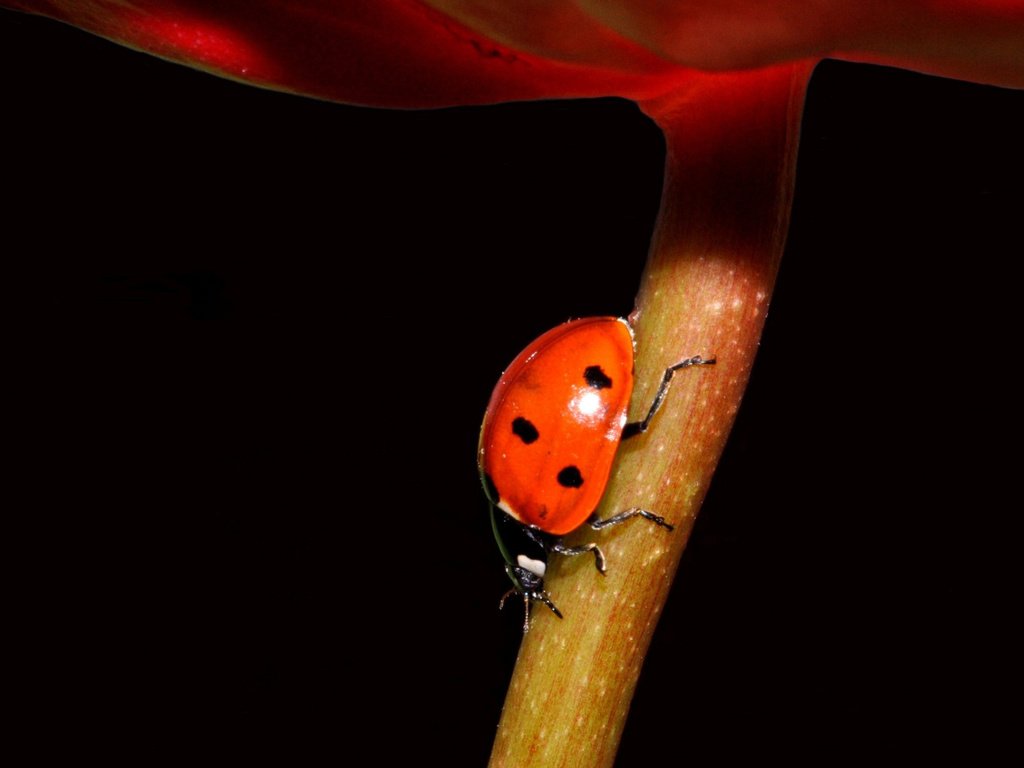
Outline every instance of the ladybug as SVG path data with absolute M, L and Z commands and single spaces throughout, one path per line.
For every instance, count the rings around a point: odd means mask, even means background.
M 715 358 L 689 357 L 667 368 L 656 395 L 642 421 L 626 423 L 634 379 L 634 336 L 628 321 L 614 317 L 592 317 L 569 321 L 541 335 L 521 352 L 507 368 L 494 389 L 482 423 L 478 451 L 478 465 L 485 493 L 490 503 L 492 529 L 513 587 L 500 599 L 500 608 L 511 595 L 520 594 L 525 606 L 524 632 L 528 631 L 531 601 L 541 601 L 560 619 L 562 615 L 543 586 L 549 552 L 571 557 L 592 552 L 598 572 L 606 573 L 605 556 L 595 542 L 568 548 L 561 538 L 586 523 L 596 531 L 639 516 L 671 532 L 674 526 L 650 511 L 633 507 L 601 521 L 594 513 L 604 493 L 619 443 L 646 431 L 664 399 L 676 371 L 693 366 L 715 364 Z

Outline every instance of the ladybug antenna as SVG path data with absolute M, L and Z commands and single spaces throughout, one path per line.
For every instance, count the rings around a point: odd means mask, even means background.
M 538 591 L 524 592 L 514 588 L 507 591 L 501 598 L 499 602 L 499 610 L 502 610 L 507 599 L 512 595 L 518 594 L 522 596 L 524 605 L 524 618 L 523 631 L 525 635 L 529 631 L 530 623 L 530 608 L 531 600 L 538 600 L 544 603 L 560 620 L 564 617 L 559 610 L 554 604 L 546 591 Z

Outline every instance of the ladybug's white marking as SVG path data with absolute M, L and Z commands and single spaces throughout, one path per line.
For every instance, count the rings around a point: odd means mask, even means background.
M 519 566 L 541 578 L 545 577 L 546 569 L 546 565 L 543 561 L 532 559 L 520 553 L 517 557 L 517 562 Z

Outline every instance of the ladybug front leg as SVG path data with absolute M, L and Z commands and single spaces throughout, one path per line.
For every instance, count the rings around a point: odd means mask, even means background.
M 534 527 L 527 527 L 525 530 L 528 537 L 537 544 L 541 546 L 548 552 L 553 552 L 565 556 L 576 556 L 590 552 L 594 554 L 596 568 L 603 574 L 606 572 L 606 563 L 604 555 L 598 545 L 590 543 L 574 547 L 567 547 L 561 543 L 561 539 L 544 533 Z
M 670 531 L 674 530 L 674 526 L 661 517 L 641 508 L 631 508 L 604 520 L 598 519 L 595 514 L 588 520 L 588 524 L 595 530 L 599 530 L 619 524 L 634 517 L 642 517 Z M 606 561 L 603 552 L 596 543 L 589 543 L 573 547 L 568 547 L 562 544 L 559 539 L 546 544 L 548 551 L 567 556 L 574 556 L 592 552 L 595 558 L 595 566 L 602 575 L 606 575 Z
M 499 610 L 502 610 L 507 599 L 513 595 L 519 595 L 523 598 L 524 606 L 524 621 L 523 630 L 524 634 L 529 631 L 530 623 L 530 605 L 532 600 L 537 600 L 543 602 L 559 619 L 563 618 L 562 614 L 552 601 L 546 591 L 542 590 L 533 590 L 521 591 L 518 589 L 510 589 L 501 598 L 499 604 Z
M 550 545 L 549 551 L 566 556 L 575 556 L 591 552 L 594 554 L 596 568 L 603 576 L 606 572 L 606 563 L 604 554 L 598 545 L 594 543 L 590 543 L 574 547 L 567 547 L 559 542 Z
M 647 414 L 643 420 L 638 422 L 631 422 L 626 424 L 621 435 L 621 441 L 645 432 L 655 414 L 659 409 L 668 391 L 675 372 L 684 368 L 700 365 L 712 365 L 716 363 L 716 358 L 705 359 L 701 356 L 697 355 L 678 362 L 666 369 L 661 383 Z

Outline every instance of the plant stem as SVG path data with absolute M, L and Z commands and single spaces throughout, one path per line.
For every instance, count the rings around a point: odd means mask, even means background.
M 668 155 L 662 206 L 634 315 L 637 343 L 636 386 L 630 420 L 642 417 L 667 366 L 690 355 L 717 356 L 717 365 L 680 372 L 650 431 L 624 444 L 598 516 L 605 517 L 633 505 L 652 510 L 678 526 L 672 534 L 637 521 L 602 533 L 586 532 L 569 537 L 599 541 L 608 558 L 608 576 L 601 579 L 586 558 L 552 562 L 546 585 L 566 617 L 562 622 L 545 610 L 536 610 L 533 628 L 523 640 L 491 756 L 491 766 L 612 766 L 644 656 L 685 544 L 738 408 L 758 344 L 788 225 L 803 96 L 812 65 L 802 63 L 739 74 L 696 76 L 684 89 L 642 106 L 666 132 Z

